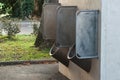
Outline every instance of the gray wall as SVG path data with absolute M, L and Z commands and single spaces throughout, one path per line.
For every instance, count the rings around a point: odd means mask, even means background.
M 102 0 L 102 26 L 101 30 L 102 28 L 101 33 L 101 80 L 120 80 L 120 0 Z

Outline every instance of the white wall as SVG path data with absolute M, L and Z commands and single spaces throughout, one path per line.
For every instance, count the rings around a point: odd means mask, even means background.
M 101 32 L 102 30 L 101 39 L 101 80 L 120 80 L 120 0 L 102 0 L 102 28 Z

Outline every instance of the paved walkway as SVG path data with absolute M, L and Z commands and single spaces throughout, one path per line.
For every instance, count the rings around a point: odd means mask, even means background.
M 0 80 L 68 80 L 68 79 L 58 72 L 58 64 L 39 64 L 35 65 L 23 65 L 9 66 L 1 66 L 0 69 Z

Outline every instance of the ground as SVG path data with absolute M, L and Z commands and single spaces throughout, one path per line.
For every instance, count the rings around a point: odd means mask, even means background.
M 61 74 L 59 73 L 58 68 L 58 64 L 56 63 L 57 64 L 53 63 L 55 64 L 43 64 L 29 65 L 24 65 L 10 66 L 1 66 L 0 69 L 0 80 L 69 80 Z
M 48 58 L 52 57 L 49 55 L 49 52 L 50 48 L 39 49 L 32 46 L 34 46 L 34 42 L 36 37 L 33 35 L 17 35 L 13 40 L 9 40 L 6 38 L 5 37 L 5 36 L 0 37 L 0 61 L 9 61 L 24 60 L 37 60 L 35 59 L 39 60 L 47 58 Z

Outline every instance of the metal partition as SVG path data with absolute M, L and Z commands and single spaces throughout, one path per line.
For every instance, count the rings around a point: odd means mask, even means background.
M 43 38 L 46 39 L 56 39 L 56 31 L 57 21 L 56 16 L 57 18 L 57 10 L 60 5 L 60 4 L 55 3 L 57 4 L 51 3 L 47 3 L 43 5 L 43 10 L 42 21 L 43 19 L 42 23 L 43 24 L 42 27 L 43 32 L 42 30 L 43 36 Z
M 54 44 L 50 51 L 50 55 L 59 61 L 66 66 L 70 65 L 69 64 L 69 60 L 67 58 L 67 54 L 69 50 L 69 48 L 57 48 L 55 44 Z
M 76 21 L 77 19 L 76 24 L 76 54 L 77 58 L 81 59 L 94 58 L 98 57 L 98 11 L 96 10 L 88 10 L 84 11 L 81 11 L 77 12 L 77 13 L 76 17 L 77 15 Z
M 75 43 L 75 33 L 76 19 L 76 15 L 77 7 L 75 6 L 61 6 L 58 8 L 57 17 L 57 30 L 56 39 L 56 43 L 57 47 L 68 47 L 72 46 L 73 43 Z

